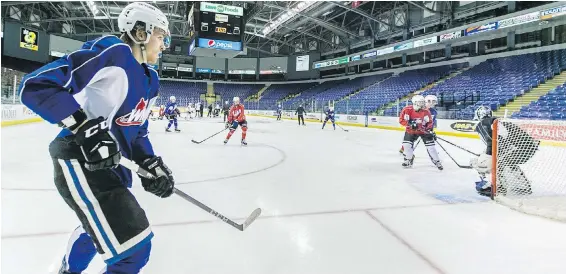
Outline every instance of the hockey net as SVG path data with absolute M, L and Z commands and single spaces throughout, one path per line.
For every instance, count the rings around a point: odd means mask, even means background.
M 494 200 L 502 204 L 522 212 L 562 221 L 566 221 L 566 121 L 529 120 L 499 119 L 494 124 L 493 135 L 498 137 L 493 139 L 492 195 Z

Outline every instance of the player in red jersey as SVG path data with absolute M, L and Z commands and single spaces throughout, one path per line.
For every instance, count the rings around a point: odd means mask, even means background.
M 240 97 L 233 97 L 233 104 L 230 108 L 226 125 L 226 128 L 231 128 L 224 142 L 225 145 L 240 124 L 242 131 L 242 136 L 241 145 L 247 145 L 246 139 L 247 128 L 247 124 L 246 117 L 244 111 L 244 105 L 240 103 Z
M 164 105 L 160 105 L 159 114 L 159 120 L 162 120 L 164 118 L 165 114 L 165 107 Z
M 425 108 L 425 100 L 423 96 L 419 95 L 415 95 L 412 99 L 413 106 L 407 106 L 402 110 L 399 119 L 400 124 L 406 127 L 406 130 L 403 141 L 403 145 L 405 156 L 402 166 L 407 168 L 412 166 L 413 162 L 413 143 L 419 138 L 421 138 L 426 147 L 430 157 L 433 162 L 439 170 L 443 169 L 438 153 L 435 147 L 435 137 L 432 131 L 434 126 L 434 122 L 429 110 Z

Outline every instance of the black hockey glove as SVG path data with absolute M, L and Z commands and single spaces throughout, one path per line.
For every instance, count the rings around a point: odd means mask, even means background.
M 152 157 L 147 159 L 139 166 L 155 176 L 155 178 L 151 179 L 145 178 L 140 176 L 143 188 L 147 191 L 159 197 L 164 198 L 168 197 L 172 195 L 175 183 L 171 170 L 163 163 L 162 158 L 157 156 Z
M 80 127 L 75 134 L 75 141 L 80 147 L 86 162 L 85 167 L 91 171 L 118 167 L 121 156 L 119 146 L 113 135 L 109 130 L 107 122 L 103 117 L 98 117 L 100 118 L 90 120 Z
M 416 130 L 418 129 L 418 125 L 416 120 L 409 120 L 409 126 L 411 129 Z

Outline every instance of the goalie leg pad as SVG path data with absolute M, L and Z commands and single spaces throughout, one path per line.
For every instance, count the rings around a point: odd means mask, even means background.
M 484 153 L 482 153 L 479 157 L 471 159 L 470 164 L 478 173 L 483 174 L 487 174 L 491 173 L 492 163 L 492 156 Z

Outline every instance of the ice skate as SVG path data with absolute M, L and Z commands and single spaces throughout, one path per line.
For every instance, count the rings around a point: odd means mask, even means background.
M 241 142 L 242 146 L 247 146 L 247 143 L 245 139 L 242 139 Z
M 176 132 L 181 132 L 181 130 L 176 128 L 175 131 Z
M 166 128 L 165 130 L 166 132 L 170 132 L 172 131 L 168 128 Z
M 413 163 L 413 160 L 411 159 L 406 159 L 405 157 L 403 164 L 402 162 L 402 166 L 405 168 L 409 168 L 412 167 Z
M 443 165 L 442 167 L 441 161 L 433 161 L 433 162 L 435 165 L 439 170 L 443 170 Z
M 226 139 L 222 142 L 226 145 L 228 143 L 229 139 Z

